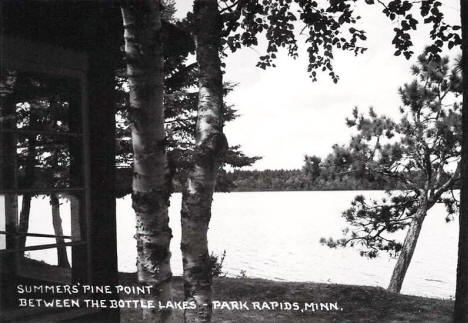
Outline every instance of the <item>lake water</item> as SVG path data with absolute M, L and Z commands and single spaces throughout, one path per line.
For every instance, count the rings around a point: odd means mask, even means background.
M 226 251 L 223 269 L 230 276 L 237 276 L 243 271 L 250 277 L 289 281 L 307 281 L 366 285 L 386 287 L 388 283 L 396 260 L 384 254 L 373 260 L 361 257 L 356 249 L 331 249 L 318 243 L 321 237 L 339 237 L 345 224 L 340 214 L 358 192 L 340 191 L 336 192 L 253 192 L 219 193 L 215 194 L 209 234 L 209 249 L 219 255 Z M 444 207 L 436 204 L 429 213 L 425 221 L 414 256 L 404 282 L 401 293 L 444 298 L 453 297 L 455 292 L 458 228 L 458 221 L 445 224 Z M 119 270 L 129 272 L 136 271 L 135 221 L 130 196 L 117 200 L 117 207 Z M 180 214 L 181 194 L 174 194 L 171 200 L 170 222 L 173 232 L 171 265 L 175 275 L 182 275 L 182 263 L 180 249 Z M 36 199 L 33 203 L 30 232 L 53 233 L 51 220 L 38 210 L 50 208 L 46 199 Z M 49 250 L 29 253 L 32 258 L 45 260 L 56 264 L 56 251 Z M 69 233 L 69 213 L 63 204 L 63 216 L 64 234 Z M 383 191 L 369 191 L 362 194 L 374 197 L 383 196 Z M 28 239 L 28 244 L 47 243 L 51 240 Z M 398 236 L 403 239 L 404 233 Z

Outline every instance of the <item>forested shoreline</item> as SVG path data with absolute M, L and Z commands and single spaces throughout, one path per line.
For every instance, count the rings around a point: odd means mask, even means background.
M 281 169 L 247 170 L 236 169 L 231 171 L 223 171 L 218 174 L 215 190 L 217 192 L 245 192 L 268 191 L 333 191 L 354 190 L 358 191 L 373 190 L 390 190 L 405 189 L 397 181 L 393 181 L 383 177 L 356 176 L 356 174 L 343 174 L 324 171 L 320 176 L 316 177 L 310 174 L 304 169 Z M 131 172 L 131 168 L 121 168 L 117 169 L 118 175 L 116 196 L 121 197 L 130 194 Z M 173 185 L 174 187 L 174 192 L 182 192 L 182 187 L 180 181 L 179 176 L 175 176 Z
M 343 176 L 335 175 L 328 177 L 313 178 L 307 174 L 304 170 L 296 169 L 289 170 L 285 169 L 273 170 L 269 169 L 263 170 L 237 170 L 225 172 L 220 172 L 217 179 L 215 192 L 244 192 L 267 191 L 329 191 L 352 190 L 388 190 L 402 188 L 395 182 L 391 182 L 384 178 L 372 179 L 348 175 Z M 118 174 L 117 189 L 116 196 L 121 197 L 130 194 L 131 172 L 131 168 L 121 168 L 117 170 Z M 177 175 L 174 179 L 174 192 L 182 192 L 182 186 Z
M 222 183 L 227 182 L 233 183 L 231 191 L 236 192 L 261 191 L 325 191 L 348 190 L 378 190 L 397 189 L 399 185 L 387 181 L 381 178 L 380 179 L 370 180 L 366 178 L 358 178 L 354 176 L 331 176 L 327 178 L 312 179 L 307 173 L 300 169 L 284 170 L 285 169 L 273 170 L 268 169 L 266 170 L 235 170 L 224 174 Z M 219 187 L 219 191 L 225 191 L 224 187 Z

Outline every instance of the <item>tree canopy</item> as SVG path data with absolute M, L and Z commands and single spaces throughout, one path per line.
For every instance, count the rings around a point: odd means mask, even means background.
M 428 50 L 430 57 L 438 58 L 445 44 L 450 48 L 461 45 L 460 26 L 448 24 L 445 20 L 441 1 L 434 0 L 420 1 L 398 0 L 383 1 L 365 0 L 364 2 L 355 0 L 329 1 L 283 0 L 279 1 L 223 0 L 219 2 L 223 26 L 223 48 L 225 55 L 227 49 L 234 52 L 243 47 L 258 46 L 260 37 L 265 37 L 267 43 L 256 65 L 262 68 L 274 67 L 278 52 L 284 49 L 293 59 L 299 55 L 299 40 L 304 34 L 304 41 L 309 59 L 308 71 L 313 81 L 317 79 L 317 72 L 327 72 L 335 83 L 339 78 L 333 67 L 334 52 L 338 50 L 360 55 L 366 51 L 366 32 L 359 23 L 362 16 L 360 4 L 370 5 L 381 11 L 395 26 L 392 42 L 395 48 L 394 54 L 410 58 L 414 53 L 412 49 L 411 31 L 416 30 L 418 25 L 423 23 L 431 26 L 430 39 Z

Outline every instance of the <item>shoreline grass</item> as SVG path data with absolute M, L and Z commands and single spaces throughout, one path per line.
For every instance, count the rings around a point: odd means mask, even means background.
M 313 322 L 440 322 L 451 322 L 453 306 L 453 300 L 448 300 L 398 294 L 389 292 L 382 288 L 366 286 L 317 283 L 281 282 L 249 278 L 224 278 L 213 279 L 213 300 L 222 301 L 238 301 L 245 302 L 250 309 L 214 309 L 212 322 L 247 322 L 274 322 L 278 323 Z M 328 311 L 325 305 L 314 311 L 309 307 L 307 311 L 294 310 L 268 310 L 268 305 L 261 310 L 252 306 L 253 302 L 279 302 L 298 303 L 302 310 L 305 304 L 337 304 L 338 311 L 332 306 Z M 124 309 L 121 312 L 121 322 L 144 322 L 140 317 L 140 310 Z M 181 277 L 174 277 L 173 286 L 175 300 L 183 301 L 183 283 Z M 136 274 L 121 273 L 121 283 L 130 285 L 136 282 Z M 183 311 L 174 309 L 175 322 L 183 322 Z

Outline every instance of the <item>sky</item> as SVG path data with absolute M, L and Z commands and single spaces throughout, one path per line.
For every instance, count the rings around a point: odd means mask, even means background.
M 412 34 L 415 56 L 409 61 L 402 56 L 394 56 L 394 49 L 391 43 L 394 25 L 374 6 L 366 6 L 358 9 L 361 16 L 360 27 L 367 32 L 366 51 L 363 55 L 355 56 L 351 53 L 335 51 L 334 69 L 341 76 L 338 84 L 333 83 L 327 73 L 318 73 L 318 82 L 312 82 L 307 71 L 308 58 L 305 46 L 299 46 L 299 58 L 294 60 L 283 53 L 277 56 L 276 67 L 263 70 L 255 66 L 265 42 L 259 41 L 259 48 L 244 48 L 234 53 L 230 53 L 225 60 L 226 66 L 224 81 L 235 82 L 237 86 L 227 99 L 235 108 L 240 116 L 225 126 L 225 132 L 230 145 L 241 145 L 243 152 L 250 156 L 260 156 L 264 158 L 254 164 L 253 169 L 287 169 L 302 168 L 304 155 L 316 155 L 324 158 L 330 151 L 333 144 L 345 144 L 349 139 L 351 132 L 345 125 L 345 118 L 351 115 L 352 109 L 356 106 L 362 111 L 366 111 L 372 106 L 378 114 L 385 114 L 397 119 L 400 102 L 397 88 L 412 80 L 410 66 L 414 64 L 417 54 L 421 53 L 427 42 L 429 30 L 426 26 L 420 24 L 417 31 Z M 442 6 L 448 22 L 459 25 L 459 0 L 445 0 Z M 192 0 L 176 0 L 177 17 L 184 17 L 187 11 L 192 9 Z M 452 58 L 457 55 L 457 50 L 453 50 L 449 53 Z

